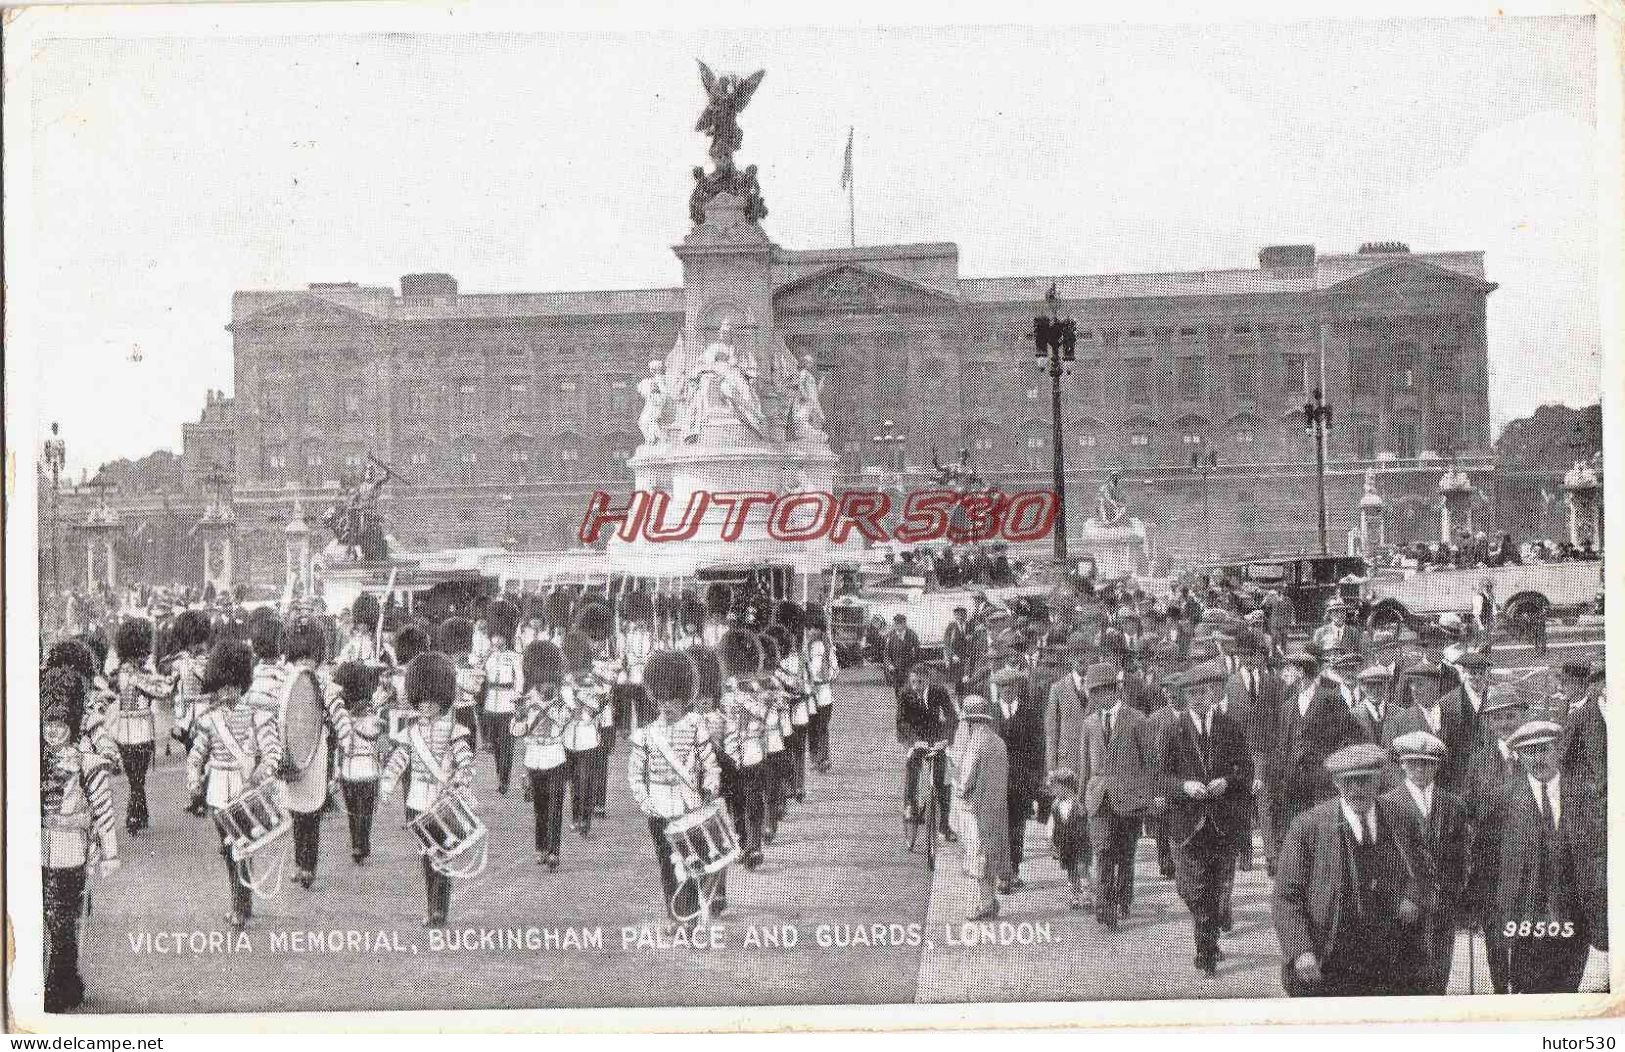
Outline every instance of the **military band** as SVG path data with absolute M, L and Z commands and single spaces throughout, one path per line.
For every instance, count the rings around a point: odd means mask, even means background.
M 951 815 L 975 808 L 978 916 L 992 917 L 1044 892 L 1024 882 L 1044 833 L 1067 878 L 1067 901 L 1114 930 L 1135 908 L 1134 860 L 1143 833 L 1156 841 L 1157 869 L 1190 913 L 1195 969 L 1221 975 L 1236 869 L 1251 868 L 1256 834 L 1269 868 L 1283 989 L 1294 996 L 1445 993 L 1461 932 L 1482 933 L 1494 992 L 1574 991 L 1591 948 L 1606 948 L 1606 691 L 1600 663 L 1566 662 L 1543 692 L 1536 678 L 1499 677 L 1462 628 L 1426 623 L 1368 637 L 1341 609 L 1289 651 L 1262 618 L 1098 596 L 1044 618 L 979 606 L 977 619 L 955 613 L 938 663 L 916 654 L 902 631 L 891 645 L 905 816 L 917 823 L 932 792 L 945 840 L 959 843 Z M 550 873 L 563 867 L 563 809 L 584 839 L 610 803 L 611 753 L 626 749 L 624 790 L 647 821 L 663 915 L 678 926 L 727 909 L 727 865 L 706 880 L 668 828 L 716 804 L 747 872 L 789 834 L 786 817 L 809 793 L 809 774 L 829 773 L 839 662 L 825 615 L 789 602 L 742 599 L 727 589 L 661 592 L 609 587 L 493 600 L 483 606 L 483 645 L 470 618 L 453 612 L 436 624 L 358 603 L 351 636 L 332 661 L 323 628 L 308 614 L 258 611 L 241 621 L 186 610 L 171 626 L 172 657 L 155 659 L 152 624 L 133 617 L 117 626 L 105 690 L 94 637 L 55 644 L 42 683 L 49 991 L 59 1007 L 78 1003 L 74 923 L 88 863 L 117 854 L 111 828 L 113 775 L 127 777 L 126 829 L 135 834 L 149 823 L 144 791 L 160 705 L 171 704 L 194 804 L 220 827 L 233 927 L 249 924 L 265 868 L 234 849 L 220 814 L 260 790 L 288 812 L 296 883 L 312 890 L 319 867 L 319 825 L 337 784 L 355 865 L 373 855 L 375 804 L 403 791 L 409 824 L 456 796 L 471 808 L 479 741 L 491 747 L 495 790 L 504 794 L 517 761 L 533 813 L 534 864 Z M 311 756 L 291 756 L 290 684 L 304 673 L 317 685 Z M 424 846 L 425 924 L 446 924 L 456 874 Z M 968 785 L 947 758 L 974 754 L 981 781 Z M 998 785 L 998 818 L 982 795 Z

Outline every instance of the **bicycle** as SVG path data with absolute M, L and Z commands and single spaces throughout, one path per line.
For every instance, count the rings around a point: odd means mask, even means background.
M 918 819 L 907 808 L 909 772 L 905 766 L 904 792 L 905 810 L 903 822 L 907 850 L 913 854 L 922 827 L 926 836 L 925 851 L 927 871 L 934 870 L 940 821 L 939 806 L 935 783 L 935 759 L 945 751 L 946 742 L 938 742 L 928 746 L 917 742 L 909 748 L 909 759 L 920 754 L 920 763 L 914 777 L 924 783 L 925 802 Z

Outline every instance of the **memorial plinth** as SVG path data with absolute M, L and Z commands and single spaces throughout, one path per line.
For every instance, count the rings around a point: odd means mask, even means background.
M 1109 525 L 1090 517 L 1077 532 L 1068 538 L 1069 548 L 1074 557 L 1091 557 L 1095 562 L 1097 578 L 1107 580 L 1138 575 L 1149 572 L 1150 558 L 1147 530 L 1142 520 L 1131 518 Z

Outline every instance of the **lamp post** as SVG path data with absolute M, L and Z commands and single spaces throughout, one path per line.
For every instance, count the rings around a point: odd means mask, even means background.
M 50 527 L 51 569 L 53 588 L 53 598 L 60 595 L 61 589 L 58 551 L 59 511 L 60 498 L 59 493 L 60 478 L 65 462 L 65 442 L 60 438 L 58 422 L 51 422 L 51 438 L 45 442 L 43 453 L 45 462 L 51 472 L 51 523 Z
M 505 528 L 503 546 L 511 551 L 517 547 L 517 540 L 514 536 L 514 519 L 513 494 L 505 492 L 499 496 L 505 511 Z
M 1190 467 L 1192 472 L 1199 474 L 1202 480 L 1203 535 L 1206 546 L 1207 558 L 1211 562 L 1216 556 L 1212 538 L 1210 514 L 1209 483 L 1211 475 L 1218 466 L 1219 458 L 1217 451 L 1210 451 L 1204 455 L 1199 451 L 1193 450 L 1190 456 Z
M 1034 316 L 1031 336 L 1036 353 L 1051 380 L 1051 410 L 1052 484 L 1056 500 L 1056 526 L 1053 533 L 1054 557 L 1059 564 L 1068 562 L 1063 440 L 1060 378 L 1075 359 L 1076 329 L 1075 319 L 1059 317 L 1057 289 L 1053 281 L 1045 297 L 1049 314 Z
M 1322 389 L 1317 386 L 1313 392 L 1312 399 L 1303 406 L 1305 429 L 1314 436 L 1316 453 L 1318 508 L 1318 528 L 1320 551 L 1323 556 L 1329 554 L 1327 535 L 1327 516 L 1325 482 L 1325 438 L 1332 421 L 1332 407 L 1325 402 Z

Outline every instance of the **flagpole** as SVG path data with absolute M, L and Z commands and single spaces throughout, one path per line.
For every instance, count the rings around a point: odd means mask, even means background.
M 855 248 L 855 177 L 849 177 L 847 183 L 849 202 L 849 247 Z

